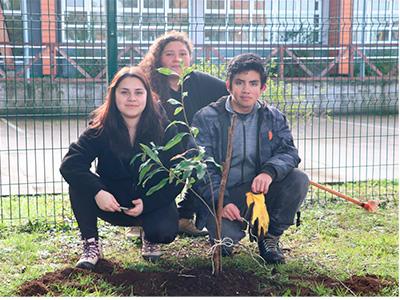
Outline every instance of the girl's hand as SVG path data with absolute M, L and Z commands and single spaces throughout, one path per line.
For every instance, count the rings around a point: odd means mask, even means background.
M 136 206 L 128 210 L 125 210 L 124 213 L 130 216 L 136 217 L 140 215 L 143 211 L 143 203 L 142 199 L 138 198 L 140 199 L 133 200 L 132 203 Z
M 120 211 L 120 205 L 112 194 L 106 191 L 102 190 L 101 190 L 95 195 L 95 200 L 98 206 L 101 210 L 111 212 L 115 212 Z

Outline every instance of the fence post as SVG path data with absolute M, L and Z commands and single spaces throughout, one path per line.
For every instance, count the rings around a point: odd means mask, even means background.
M 117 62 L 118 49 L 117 40 L 117 36 L 116 31 L 117 33 L 116 18 L 116 0 L 106 0 L 106 7 L 107 29 L 107 45 L 106 49 L 107 65 L 107 82 L 110 83 L 113 77 L 116 72 L 118 67 Z

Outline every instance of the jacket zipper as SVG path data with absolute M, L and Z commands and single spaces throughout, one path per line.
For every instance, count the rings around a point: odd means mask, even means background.
M 244 180 L 244 167 L 246 155 L 246 130 L 245 123 L 246 122 L 242 121 L 243 133 L 244 140 L 243 147 L 243 154 L 241 176 L 241 181 L 243 184 Z

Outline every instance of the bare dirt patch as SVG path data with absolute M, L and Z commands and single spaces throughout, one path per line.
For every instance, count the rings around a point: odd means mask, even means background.
M 285 286 L 270 283 L 254 275 L 235 269 L 224 269 L 221 276 L 216 277 L 211 274 L 210 268 L 198 268 L 186 271 L 144 272 L 122 268 L 119 264 L 106 260 L 101 260 L 93 272 L 74 268 L 69 268 L 45 274 L 41 278 L 24 283 L 19 289 L 18 296 L 40 296 L 49 294 L 57 296 L 64 296 L 60 293 L 59 286 L 70 287 L 89 292 L 93 289 L 96 282 L 102 280 L 118 288 L 118 295 L 123 296 L 135 295 L 140 296 L 260 296 L 281 295 L 289 289 L 292 295 L 305 296 L 318 296 L 315 290 L 309 287 L 315 284 L 322 284 L 332 290 L 345 287 L 357 295 L 377 295 L 382 288 L 392 285 L 390 281 L 384 280 L 374 275 L 354 276 L 342 282 L 331 278 L 322 276 L 310 277 L 304 277 L 296 276 L 290 277 L 290 283 Z M 89 284 L 79 284 L 77 277 L 81 275 L 90 275 L 94 280 Z

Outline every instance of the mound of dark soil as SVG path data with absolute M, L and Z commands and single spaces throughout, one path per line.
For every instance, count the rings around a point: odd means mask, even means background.
M 315 277 L 305 277 L 295 276 L 291 277 L 291 284 L 284 286 L 279 286 L 261 279 L 252 274 L 246 273 L 236 269 L 225 268 L 220 276 L 216 277 L 211 274 L 210 268 L 199 268 L 186 271 L 180 271 L 172 270 L 168 272 L 142 272 L 134 270 L 124 269 L 118 264 L 105 260 L 101 260 L 93 272 L 75 268 L 71 268 L 49 273 L 38 279 L 24 283 L 19 289 L 18 296 L 37 296 L 46 295 L 63 296 L 61 287 L 72 287 L 84 291 L 91 292 L 100 280 L 105 281 L 118 288 L 118 295 L 123 296 L 135 295 L 140 296 L 242 296 L 281 295 L 289 289 L 292 295 L 305 296 L 319 296 L 312 288 L 312 284 L 322 284 L 327 287 L 333 289 L 345 287 L 356 295 L 377 295 L 381 289 L 391 284 L 373 275 L 364 277 L 354 276 L 345 281 L 341 282 L 328 277 L 319 276 Z M 93 279 L 88 285 L 80 284 L 77 277 L 90 274 Z
M 355 275 L 350 278 L 344 281 L 343 284 L 352 290 L 363 295 L 370 296 L 376 295 L 382 288 L 391 286 L 392 284 L 391 282 L 382 279 L 375 275 L 359 276 Z
M 333 290 L 338 289 L 347 290 L 349 295 L 364 296 L 372 296 L 379 295 L 379 293 L 383 288 L 392 286 L 395 283 L 381 278 L 375 275 L 370 275 L 368 274 L 364 276 L 360 276 L 354 275 L 350 278 L 346 280 L 342 281 L 337 280 L 329 277 L 320 275 L 315 277 L 299 276 L 298 275 L 289 277 L 291 280 L 297 282 L 307 283 L 308 286 L 315 286 L 321 284 L 324 286 Z M 300 292 L 301 296 L 315 296 L 315 292 L 311 288 L 307 287 L 289 286 L 293 296 Z

